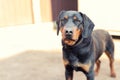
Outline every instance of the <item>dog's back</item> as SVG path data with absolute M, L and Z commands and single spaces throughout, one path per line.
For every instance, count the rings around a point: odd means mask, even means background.
M 95 47 L 95 51 L 96 53 L 94 54 L 97 54 L 96 59 L 96 60 L 100 57 L 103 52 L 109 52 L 110 57 L 111 56 L 114 56 L 114 46 L 113 41 L 111 36 L 107 31 L 103 30 L 94 30 L 92 34 L 93 39 Z

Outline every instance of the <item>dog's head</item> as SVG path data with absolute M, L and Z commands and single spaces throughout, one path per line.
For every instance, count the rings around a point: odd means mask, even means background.
M 62 39 L 64 43 L 70 46 L 74 45 L 78 40 L 80 38 L 86 38 L 91 35 L 94 25 L 94 23 L 84 14 L 80 12 L 74 11 L 61 11 L 59 14 L 57 22 L 57 34 L 58 36 L 60 30 L 62 34 Z

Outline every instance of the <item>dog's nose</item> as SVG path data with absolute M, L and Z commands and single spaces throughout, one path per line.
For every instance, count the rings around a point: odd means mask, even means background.
M 71 39 L 72 39 L 72 37 L 73 31 L 71 30 L 67 30 L 65 31 L 66 37 L 66 38 Z
M 72 35 L 73 33 L 73 31 L 71 30 L 67 30 L 66 29 L 65 34 Z

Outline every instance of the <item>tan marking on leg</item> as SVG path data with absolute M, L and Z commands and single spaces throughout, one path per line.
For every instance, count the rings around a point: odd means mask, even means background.
M 65 66 L 69 64 L 69 61 L 67 59 L 63 59 L 63 62 Z
M 114 59 L 113 59 L 108 51 L 105 51 L 105 52 L 109 59 L 110 63 L 110 72 L 111 70 L 110 76 L 112 77 L 116 77 L 116 74 L 114 68 Z
M 72 80 L 72 78 L 70 77 L 68 77 L 68 80 Z
M 99 72 L 100 68 L 100 65 L 101 61 L 99 60 L 97 60 L 96 63 L 95 75 L 97 76 Z

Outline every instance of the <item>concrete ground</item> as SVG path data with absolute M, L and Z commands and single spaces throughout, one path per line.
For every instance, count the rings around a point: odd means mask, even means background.
M 52 24 L 46 25 L 48 24 L 39 24 L 37 25 L 26 25 L 22 26 L 8 27 L 0 28 L 0 71 L 0 80 L 65 80 L 64 73 L 64 68 L 62 60 L 61 43 L 60 34 L 58 37 L 53 29 Z M 116 78 L 110 78 L 109 61 L 108 59 L 104 54 L 101 59 L 102 63 L 99 75 L 94 78 L 97 80 L 119 80 L 120 78 L 120 51 L 119 53 L 120 47 L 120 40 L 118 40 L 114 39 L 115 45 L 115 69 L 117 76 Z M 82 72 L 73 72 L 75 73 L 74 78 L 74 80 L 87 80 Z

